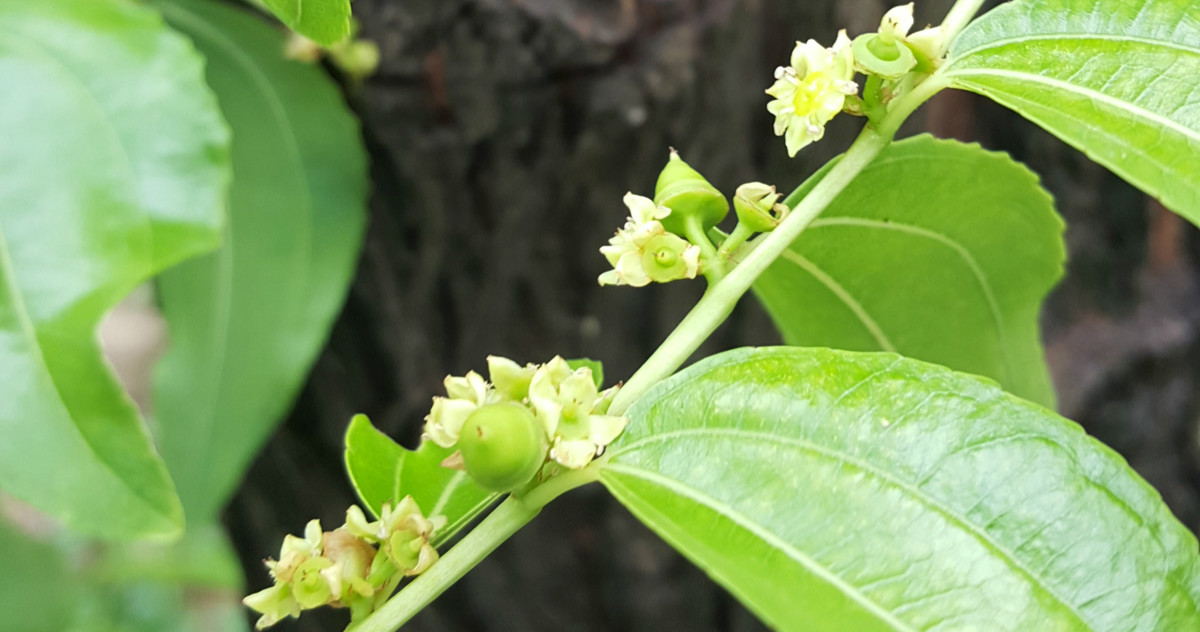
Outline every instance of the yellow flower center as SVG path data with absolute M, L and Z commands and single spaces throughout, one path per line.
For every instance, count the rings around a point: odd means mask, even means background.
M 797 116 L 807 116 L 817 109 L 825 98 L 834 88 L 834 80 L 823 72 L 818 71 L 808 74 L 796 89 L 792 101 L 793 108 Z

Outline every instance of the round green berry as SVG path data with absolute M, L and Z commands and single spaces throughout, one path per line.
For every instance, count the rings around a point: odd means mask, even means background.
M 469 415 L 462 428 L 458 443 L 464 468 L 476 483 L 487 489 L 499 492 L 508 492 L 517 489 L 530 481 L 544 463 L 547 447 L 545 432 L 541 424 L 527 408 L 517 403 L 508 402 L 482 406 Z

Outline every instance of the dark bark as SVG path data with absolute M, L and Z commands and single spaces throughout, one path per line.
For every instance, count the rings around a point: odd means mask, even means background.
M 726 192 L 745 180 L 763 180 L 787 189 L 849 143 L 858 121 L 839 120 L 824 140 L 790 161 L 772 132 L 762 91 L 798 37 L 830 42 L 839 26 L 857 33 L 874 29 L 886 5 L 876 0 L 793 2 L 781 0 L 356 0 L 364 35 L 382 45 L 383 66 L 351 99 L 363 118 L 372 157 L 374 192 L 366 247 L 347 306 L 290 419 L 261 454 L 226 517 L 255 585 L 265 581 L 258 561 L 314 515 L 334 524 L 354 498 L 341 467 L 341 436 L 351 413 L 367 412 L 378 426 L 412 446 L 443 375 L 482 368 L 487 353 L 540 362 L 556 354 L 602 359 L 611 380 L 628 376 L 696 301 L 702 282 L 639 289 L 598 289 L 594 278 L 606 267 L 596 251 L 623 219 L 622 193 L 650 191 L 671 145 Z M 943 94 L 923 109 L 913 126 L 1008 151 L 1040 173 L 1068 222 L 1069 272 L 1043 314 L 1047 347 L 1063 412 L 1122 453 L 1159 489 L 1185 524 L 1200 528 L 1200 480 L 1195 429 L 1200 411 L 1200 238 L 1192 227 L 1033 125 L 970 94 Z M 728 596 L 632 518 L 600 489 L 581 489 L 560 500 L 413 622 L 413 630 L 748 630 L 762 627 Z M 761 310 L 749 298 L 700 353 L 779 340 Z M 337 629 L 341 612 L 285 624 L 296 630 Z M 918 19 L 938 20 L 950 2 L 942 0 L 918 7 Z

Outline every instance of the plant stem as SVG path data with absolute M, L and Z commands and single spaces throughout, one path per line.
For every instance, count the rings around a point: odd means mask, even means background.
M 723 261 L 727 260 L 732 252 L 735 252 L 750 237 L 756 233 L 740 221 L 739 221 L 731 234 L 722 241 L 717 253 L 717 256 Z
M 957 0 L 948 13 L 942 24 L 943 34 L 948 47 L 956 39 L 958 35 L 973 18 L 984 3 L 984 0 Z
M 727 274 L 713 269 L 708 290 L 678 326 L 618 392 L 607 413 L 620 416 L 651 387 L 674 372 L 725 319 L 757 278 L 810 224 L 892 140 L 901 123 L 922 103 L 947 85 L 936 72 L 908 93 L 896 99 L 877 126 L 867 125 L 844 155 L 793 209 L 775 230 L 763 236 L 742 262 Z M 354 632 L 394 632 L 538 514 L 543 506 L 565 492 L 598 479 L 601 459 L 580 470 L 567 471 L 535 487 L 523 496 L 510 496 L 432 566 L 354 628 Z M 708 261 L 723 263 L 698 222 L 690 222 L 685 228 L 690 241 L 699 245 Z M 967 22 L 983 0 L 959 0 L 945 22 L 949 24 L 956 11 L 967 16 L 955 19 Z
M 684 232 L 687 240 L 698 247 L 701 252 L 701 259 L 704 264 L 702 272 L 709 284 L 717 283 L 724 277 L 724 261 L 718 257 L 718 253 L 712 243 L 708 238 L 699 220 L 694 214 L 686 218 L 684 225 Z
M 565 492 L 596 480 L 599 472 L 598 465 L 594 461 L 592 466 L 579 470 L 567 471 L 534 488 L 524 497 L 510 496 L 433 565 L 392 597 L 379 609 L 353 628 L 353 632 L 394 632 L 475 566 L 518 530 L 537 516 L 543 506 Z
M 797 205 L 775 230 L 761 237 L 745 259 L 717 283 L 712 284 L 694 307 L 660 346 L 617 393 L 608 414 L 621 415 L 653 385 L 672 374 L 729 315 L 740 298 L 765 270 L 891 141 L 900 126 L 915 109 L 948 84 L 936 73 L 893 102 L 877 127 L 867 125 L 844 155 Z M 976 0 L 959 0 L 968 3 Z

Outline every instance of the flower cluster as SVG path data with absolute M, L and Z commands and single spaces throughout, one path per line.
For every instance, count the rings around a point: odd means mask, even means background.
M 490 383 L 473 371 L 462 377 L 448 376 L 445 381 L 447 397 L 435 397 L 431 411 L 426 418 L 425 436 L 441 447 L 455 447 L 469 416 L 481 407 L 498 404 L 515 403 L 527 408 L 539 422 L 549 446 L 549 460 L 567 468 L 576 469 L 584 467 L 621 433 L 628 419 L 605 414 L 619 386 L 600 391 L 590 368 L 585 366 L 573 369 L 567 361 L 557 356 L 545 364 L 521 366 L 506 358 L 490 356 L 488 360 Z
M 652 199 L 630 193 L 625 194 L 624 201 L 631 214 L 625 225 L 610 240 L 609 245 L 601 247 L 601 252 L 614 268 L 599 275 L 599 285 L 628 285 L 636 287 L 645 286 L 652 281 L 661 283 L 684 278 L 695 278 L 700 268 L 700 249 L 677 235 L 667 232 L 660 221 L 670 215 L 672 209 L 656 204 Z
M 441 517 L 426 519 L 411 497 L 406 497 L 395 507 L 384 505 L 379 521 L 370 522 L 356 505 L 347 510 L 346 523 L 333 531 L 323 532 L 318 520 L 312 520 L 306 526 L 303 538 L 290 535 L 285 536 L 278 560 L 266 560 L 274 585 L 244 598 L 243 603 L 262 615 L 255 626 L 262 630 L 288 616 L 298 617 L 301 611 L 327 605 L 369 613 L 390 595 L 403 577 L 417 575 L 428 568 L 439 557 L 429 540 L 445 519 Z
M 913 87 L 936 68 L 945 52 L 947 43 L 942 27 L 933 27 L 909 34 L 914 23 L 913 3 L 887 10 L 877 32 L 860 35 L 852 41 L 841 30 L 833 46 L 825 49 L 817 41 L 797 42 L 788 66 L 776 69 L 774 84 L 765 92 L 773 98 L 766 107 L 775 117 L 774 132 L 784 137 L 789 155 L 794 156 L 801 148 L 823 137 L 825 125 L 841 111 L 874 117 L 885 111 L 887 102 Z M 861 99 L 857 97 L 858 86 L 854 79 L 856 71 L 868 75 L 867 88 Z
M 858 87 L 853 80 L 855 69 L 850 40 L 844 31 L 840 31 L 833 47 L 826 49 L 813 39 L 803 43 L 798 42 L 792 54 L 789 66 L 777 68 L 775 75 L 776 82 L 765 92 L 775 99 L 768 104 L 768 111 L 775 116 L 774 130 L 776 135 L 784 136 L 789 156 L 794 156 L 801 148 L 823 137 L 825 125 L 843 109 L 847 96 L 856 94 Z

